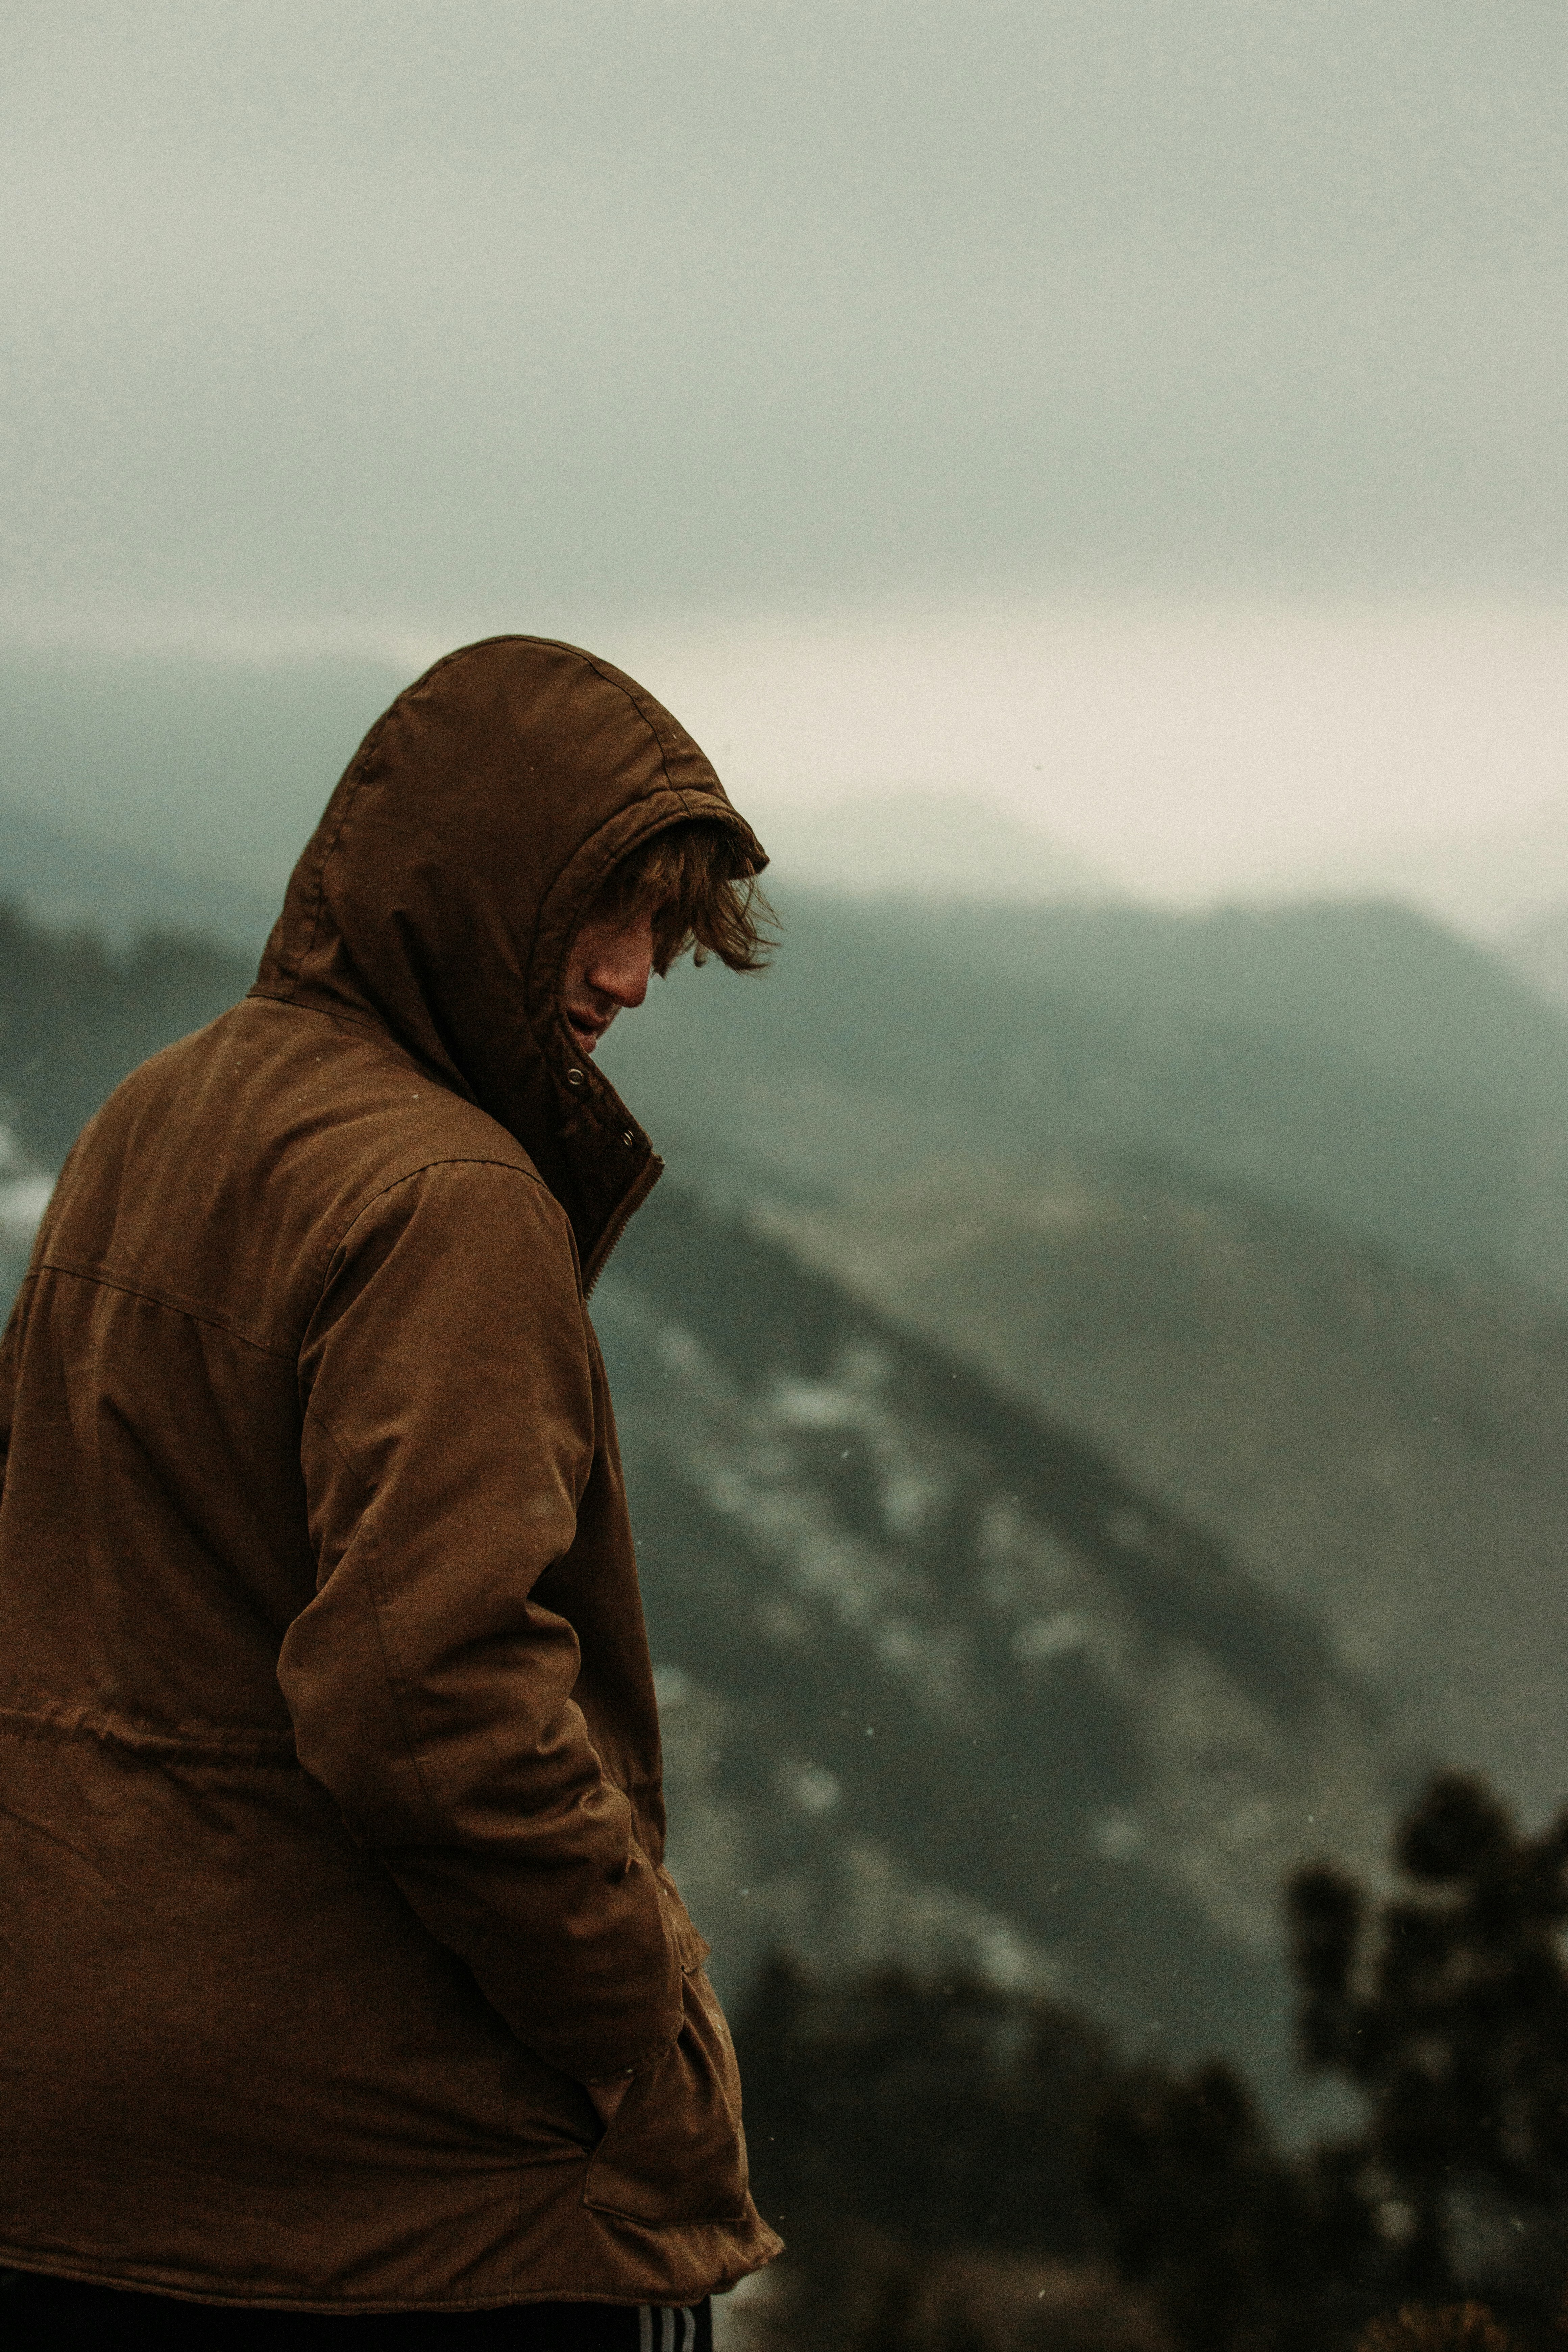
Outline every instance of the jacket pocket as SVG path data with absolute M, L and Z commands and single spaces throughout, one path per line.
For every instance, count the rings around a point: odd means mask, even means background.
M 583 2194 L 593 2210 L 655 2227 L 738 2220 L 748 2209 L 748 2179 L 738 2072 L 727 2024 L 705 1973 L 694 1960 L 683 1974 L 684 2020 L 677 2039 L 646 2072 L 635 2077 L 590 2161 Z
M 673 1879 L 663 1866 L 656 1868 L 655 1876 L 664 1902 L 666 1916 L 683 1973 L 688 1975 L 710 1955 L 711 1948 L 694 1925 Z

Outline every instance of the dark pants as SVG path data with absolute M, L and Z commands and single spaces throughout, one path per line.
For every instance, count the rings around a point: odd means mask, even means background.
M 471 2313 L 414 2312 L 340 2315 L 206 2305 L 110 2289 L 44 2275 L 0 2273 L 0 2345 L 5 2352 L 712 2352 L 711 2310 L 707 2300 L 691 2311 L 582 2304 L 520 2305 Z

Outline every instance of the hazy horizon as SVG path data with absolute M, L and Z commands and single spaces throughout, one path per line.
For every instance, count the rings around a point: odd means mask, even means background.
M 1568 610 L 1161 607 L 1027 606 L 933 615 L 848 614 L 816 622 L 649 623 L 597 641 L 669 703 L 707 748 L 786 874 L 827 883 L 1028 898 L 1073 889 L 1188 907 L 1235 898 L 1394 894 L 1482 935 L 1507 930 L 1568 893 Z M 451 638 L 406 643 L 387 636 L 351 656 L 253 641 L 250 650 L 0 646 L 8 726 L 0 751 L 0 793 L 99 845 L 260 891 L 275 891 L 358 739 L 382 706 Z
M 69 761 L 100 719 L 60 709 L 47 757 L 14 741 L 4 785 L 121 845 L 271 872 L 380 699 L 447 646 L 518 625 L 589 644 L 647 678 L 781 840 L 837 797 L 967 796 L 1123 889 L 1177 904 L 1224 895 L 1403 886 L 1483 927 L 1512 906 L 1506 848 L 1469 905 L 1465 837 L 1539 826 L 1568 793 L 1568 444 L 1557 326 L 1568 269 L 1568 19 L 1543 0 L 1481 18 L 1457 0 L 1236 7 L 1221 0 L 797 1 L 740 12 L 715 0 L 566 0 L 557 8 L 268 0 L 235 16 L 175 0 L 71 0 L 16 16 L 0 100 L 0 304 L 8 380 L 0 635 L 11 679 L 30 657 L 145 681 L 179 655 L 193 709 L 165 723 L 189 747 L 216 675 L 271 661 L 310 704 L 314 662 L 374 680 L 330 720 L 285 713 L 273 764 L 213 741 L 205 798 L 160 765 L 156 709 L 112 789 Z M 1522 899 L 1568 892 L 1568 842 L 1517 859 Z

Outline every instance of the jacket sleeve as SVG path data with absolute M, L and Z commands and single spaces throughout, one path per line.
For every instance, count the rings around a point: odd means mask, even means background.
M 637 1843 L 629 1804 L 606 1780 L 573 1695 L 580 1657 L 574 1627 L 532 1596 L 538 1579 L 570 1548 L 595 1446 L 589 1346 L 569 1225 L 554 1198 L 529 1173 L 502 1163 L 443 1162 L 396 1183 L 362 1213 L 334 1253 L 301 1351 L 302 1463 L 318 1577 L 316 1596 L 288 1631 L 278 1668 L 303 1766 L 333 1794 L 355 1839 L 378 1853 L 428 1929 L 462 1958 L 514 2032 L 549 2062 L 584 2082 L 637 2069 L 676 2038 L 683 2017 L 679 1952 L 653 1868 Z

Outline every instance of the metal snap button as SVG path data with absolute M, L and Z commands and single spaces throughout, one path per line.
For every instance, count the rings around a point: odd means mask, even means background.
M 574 1087 L 580 1087 L 584 1082 L 584 1073 L 581 1068 L 572 1067 L 567 1070 L 567 1082 Z

